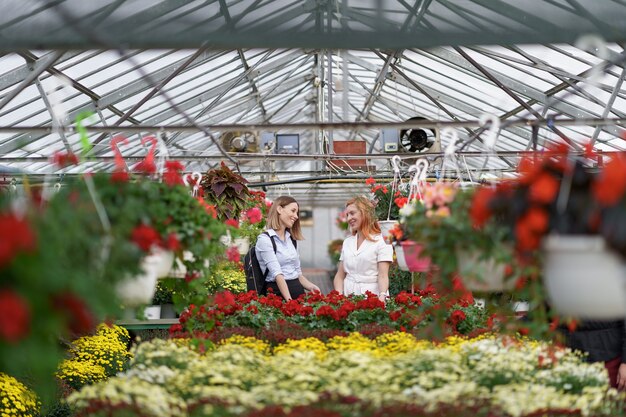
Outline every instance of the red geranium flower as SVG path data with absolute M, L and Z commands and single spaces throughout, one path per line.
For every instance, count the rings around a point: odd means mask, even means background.
M 238 220 L 234 219 L 227 219 L 225 222 L 226 225 L 236 228 L 239 228 L 239 224 Z
M 184 183 L 181 175 L 181 171 L 184 170 L 184 165 L 178 161 L 166 161 L 164 165 L 165 167 L 165 171 L 163 175 L 163 179 L 165 183 L 171 186 L 178 185 L 183 185 Z
M 228 260 L 236 263 L 240 262 L 240 254 L 238 248 L 235 246 L 230 246 L 226 251 L 226 255 Z
M 26 337 L 30 330 L 31 314 L 29 306 L 24 298 L 12 290 L 8 289 L 0 290 L 0 338 L 10 343 L 16 343 Z
M 261 211 L 258 207 L 253 207 L 245 212 L 246 217 L 250 223 L 250 224 L 254 224 L 259 223 L 262 219 L 263 215 Z
M 23 251 L 33 251 L 36 246 L 36 242 L 35 235 L 26 219 L 18 218 L 14 213 L 0 213 L 0 230 L 2 234 L 2 238 L 0 238 L 0 267 L 10 263 L 17 253 Z
M 66 292 L 55 296 L 52 300 L 53 307 L 64 316 L 71 334 L 77 336 L 87 334 L 95 329 L 96 321 L 94 316 L 84 301 L 72 293 Z
M 52 159 L 54 164 L 58 166 L 59 168 L 63 168 L 72 165 L 77 165 L 79 161 L 77 155 L 71 152 L 66 153 L 57 151 L 54 154 Z
M 131 240 L 140 248 L 145 252 L 149 251 L 152 245 L 159 243 L 161 239 L 159 233 L 155 229 L 150 226 L 142 224 L 133 229 L 131 236 Z

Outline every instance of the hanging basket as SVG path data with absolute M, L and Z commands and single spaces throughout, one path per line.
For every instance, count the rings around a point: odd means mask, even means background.
M 481 252 L 474 250 L 457 250 L 456 253 L 459 271 L 465 288 L 471 291 L 486 292 L 495 292 L 510 291 L 514 289 L 515 285 L 515 280 L 505 280 L 505 271 L 506 265 L 502 263 L 498 263 L 493 259 L 480 259 Z
M 158 278 L 163 278 L 167 277 L 172 267 L 174 260 L 175 255 L 173 251 L 163 249 L 159 247 L 152 247 L 152 253 L 147 256 L 155 258 L 147 262 L 154 262 L 155 272 Z
M 243 238 L 237 238 L 233 240 L 234 247 L 235 246 L 236 246 L 238 250 L 240 255 L 244 256 L 248 253 L 250 246 L 250 242 L 249 238 L 245 237 Z
M 381 233 L 384 239 L 385 238 L 389 235 L 389 232 L 393 229 L 395 225 L 399 224 L 400 223 L 396 220 L 379 220 L 378 222 L 381 229 Z
M 553 235 L 547 237 L 543 243 L 546 254 L 543 277 L 549 299 L 553 308 L 562 314 L 587 319 L 623 319 L 626 315 L 626 270 L 623 262 L 620 257 L 606 248 L 605 240 L 599 236 L 563 236 Z
M 408 240 L 395 245 L 396 256 L 399 269 L 412 272 L 425 272 L 429 271 L 431 263 L 430 258 L 420 258 L 420 254 L 424 248 L 423 244 Z
M 140 267 L 141 272 L 120 282 L 116 288 L 118 296 L 124 305 L 130 307 L 134 307 L 151 303 L 153 297 L 156 289 L 156 284 L 159 277 L 159 273 L 162 273 L 165 264 L 167 264 L 169 257 L 168 251 L 156 250 L 142 259 Z M 168 271 L 173 259 L 171 259 L 167 269 Z

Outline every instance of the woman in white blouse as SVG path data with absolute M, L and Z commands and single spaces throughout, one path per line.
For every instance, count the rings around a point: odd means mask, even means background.
M 267 289 L 271 289 L 275 294 L 279 294 L 287 301 L 297 298 L 304 293 L 305 289 L 311 291 L 319 291 L 319 287 L 311 282 L 302 274 L 299 255 L 297 249 L 296 240 L 303 240 L 299 217 L 299 206 L 296 200 L 289 196 L 280 196 L 273 203 L 269 211 L 267 219 L 267 230 L 258 237 L 255 247 L 256 254 L 262 271 L 266 275 Z
M 393 247 L 384 241 L 381 231 L 375 216 L 373 204 L 365 197 L 360 196 L 349 200 L 346 204 L 346 216 L 352 235 L 344 240 L 338 269 L 334 279 L 334 290 L 347 295 L 354 294 L 361 295 L 368 291 L 379 296 L 380 300 L 384 302 L 388 295 L 389 281 L 388 274 L 390 265 L 393 260 Z

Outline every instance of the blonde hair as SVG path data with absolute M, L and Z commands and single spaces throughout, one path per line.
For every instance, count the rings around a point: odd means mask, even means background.
M 357 209 L 360 213 L 362 218 L 360 230 L 364 237 L 368 240 L 373 241 L 372 235 L 382 233 L 375 214 L 375 209 L 373 204 L 369 199 L 364 196 L 358 196 L 348 200 L 345 205 L 346 209 L 350 205 L 355 205 Z M 353 235 L 357 233 L 359 231 L 353 231 Z
M 284 207 L 290 204 L 294 203 L 298 204 L 298 218 L 289 230 L 292 237 L 297 240 L 303 240 L 299 216 L 299 204 L 293 197 L 289 196 L 281 196 L 276 198 L 273 203 L 269 210 L 267 217 L 267 227 L 276 230 L 280 229 L 281 227 L 278 210 L 278 207 Z

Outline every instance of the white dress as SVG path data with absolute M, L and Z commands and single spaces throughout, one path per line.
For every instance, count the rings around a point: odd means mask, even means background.
M 378 262 L 393 262 L 393 249 L 391 245 L 386 244 L 381 234 L 372 236 L 374 241 L 365 239 L 357 250 L 357 236 L 355 235 L 346 238 L 343 243 L 340 259 L 343 263 L 343 267 L 346 273 L 344 284 L 344 294 L 348 295 L 352 294 L 361 295 L 368 291 L 378 295 L 379 294 L 378 281 Z

